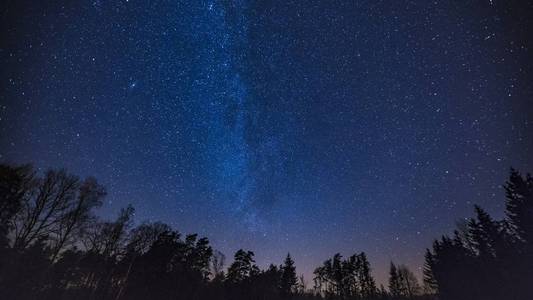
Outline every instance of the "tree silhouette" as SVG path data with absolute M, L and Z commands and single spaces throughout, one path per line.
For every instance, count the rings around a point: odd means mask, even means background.
M 509 238 L 512 240 L 511 245 L 515 251 L 511 252 L 511 259 L 509 268 L 513 268 L 516 271 L 509 274 L 509 280 L 522 291 L 524 297 L 531 299 L 533 298 L 533 290 L 530 285 L 533 274 L 533 178 L 529 173 L 523 178 L 518 171 L 511 169 L 510 176 L 504 188 L 506 192 L 506 211 L 508 230 L 514 238 Z
M 425 259 L 423 270 L 423 274 L 424 290 L 425 294 L 433 295 L 437 293 L 438 287 L 435 277 L 432 271 L 435 265 L 432 253 L 428 250 L 430 249 L 426 249 L 426 252 L 424 257 Z
M 507 201 L 506 202 L 506 214 L 512 227 L 513 232 L 517 235 L 517 237 L 529 246 L 533 243 L 533 220 L 531 217 L 533 214 L 533 177 L 528 173 L 524 179 L 517 170 L 511 169 L 510 178 L 504 187 L 506 192 Z
M 389 278 L 389 289 L 392 299 L 398 299 L 402 296 L 401 285 L 399 276 L 398 271 L 395 264 L 392 262 L 390 263 Z
M 104 188 L 97 183 L 96 179 L 92 178 L 88 178 L 82 182 L 78 188 L 78 192 L 75 200 L 71 205 L 71 206 L 61 218 L 53 234 L 53 239 L 54 243 L 52 246 L 53 251 L 52 260 L 53 261 L 57 258 L 60 252 L 67 246 L 71 245 L 76 241 L 76 237 L 83 236 L 88 229 L 89 222 L 94 218 L 92 213 L 94 208 L 98 207 L 102 204 L 101 200 L 106 194 Z
M 207 238 L 202 238 L 195 234 L 182 235 L 167 224 L 157 222 L 134 225 L 134 208 L 129 206 L 121 210 L 115 220 L 108 221 L 100 219 L 93 213 L 107 193 L 94 178 L 81 179 L 63 170 L 49 170 L 41 176 L 29 165 L 17 166 L 0 165 L 0 298 L 5 299 L 196 299 L 200 300 L 311 299 L 360 300 L 383 299 L 437 299 L 441 300 L 500 299 L 533 300 L 533 290 L 530 286 L 533 275 L 533 209 L 533 180 L 530 175 L 522 176 L 513 169 L 505 186 L 506 196 L 505 218 L 497 221 L 479 206 L 474 206 L 474 217 L 460 224 L 451 236 L 444 235 L 433 243 L 432 248 L 426 250 L 423 272 L 424 288 L 421 288 L 415 275 L 404 265 L 390 264 L 388 291 L 381 285 L 378 290 L 366 255 L 363 251 L 344 258 L 339 252 L 314 270 L 315 293 L 306 290 L 303 276 L 298 279 L 293 258 L 289 253 L 280 266 L 273 264 L 261 271 L 255 263 L 253 251 L 238 250 L 229 268 L 224 272 L 225 255 L 212 249 Z
M 281 276 L 280 289 L 283 296 L 287 298 L 296 290 L 297 285 L 298 281 L 296 273 L 296 268 L 290 254 L 287 254 L 283 265 L 281 268 Z
M 343 260 L 339 253 L 335 254 L 332 259 L 325 261 L 322 266 L 314 270 L 315 278 L 315 290 L 326 297 L 336 297 L 342 299 L 349 299 L 356 298 L 371 299 L 376 297 L 377 293 L 375 282 L 370 273 L 370 265 L 364 252 L 352 255 L 348 258 Z
M 254 264 L 255 262 L 253 258 L 254 254 L 252 251 L 244 251 L 242 248 L 235 253 L 234 258 L 234 262 L 229 266 L 227 277 L 227 281 L 231 283 L 241 283 L 249 279 L 253 276 L 259 273 L 258 267 Z
M 66 217 L 74 203 L 77 190 L 79 187 L 79 179 L 75 176 L 67 173 L 63 170 L 49 170 L 43 179 L 36 179 L 36 184 L 30 186 L 26 192 L 29 197 L 25 197 L 22 211 L 15 220 L 14 243 L 14 248 L 22 250 L 28 247 L 33 243 L 44 238 L 47 238 L 55 232 Z
M 370 268 L 370 264 L 364 252 L 362 252 L 357 258 L 356 271 L 357 269 L 357 277 L 359 281 L 361 297 L 364 299 L 371 299 L 376 297 L 377 293 L 376 285 L 374 279 L 370 273 L 371 269 Z
M 533 181 L 528 173 L 524 179 L 517 171 L 511 169 L 509 181 L 504 186 L 507 198 L 506 207 L 506 219 L 497 222 L 485 211 L 480 206 L 475 206 L 476 217 L 469 220 L 466 227 L 463 231 L 456 231 L 453 238 L 444 236 L 439 240 L 434 242 L 432 251 L 427 251 L 425 257 L 425 281 L 432 289 L 438 293 L 440 299 L 533 299 L 533 292 L 529 285 L 533 277 L 532 248 L 530 240 L 532 231 L 533 209 Z

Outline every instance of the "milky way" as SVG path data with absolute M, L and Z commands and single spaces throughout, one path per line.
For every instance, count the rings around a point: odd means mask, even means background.
M 255 251 L 258 264 L 279 263 L 289 251 L 297 261 L 298 271 L 310 278 L 313 268 L 338 251 L 345 255 L 366 250 L 379 282 L 384 280 L 390 260 L 420 268 L 424 251 L 438 235 L 451 231 L 457 221 L 469 217 L 476 202 L 498 217 L 503 211 L 503 184 L 510 166 L 533 172 L 532 106 L 533 92 L 531 43 L 523 24 L 532 24 L 524 13 L 528 5 L 513 1 L 462 1 L 455 3 L 436 1 L 320 1 L 120 1 L 76 1 L 65 5 L 43 1 L 11 1 L 2 14 L 1 66 L 0 161 L 35 164 L 37 168 L 62 167 L 82 176 L 93 175 L 109 190 L 107 201 L 98 214 L 109 219 L 130 202 L 136 207 L 136 222 L 161 220 L 186 233 L 195 232 L 209 237 L 214 246 L 230 257 L 239 247 Z
M 236 15 L 232 18 L 218 3 L 208 3 L 197 23 L 193 23 L 194 31 L 198 30 L 197 38 L 199 47 L 198 52 L 199 64 L 197 74 L 191 89 L 189 108 L 192 116 L 190 122 L 198 127 L 198 132 L 193 136 L 201 136 L 205 138 L 204 142 L 198 143 L 199 150 L 202 154 L 201 160 L 205 163 L 205 170 L 218 196 L 225 199 L 225 207 L 231 210 L 242 211 L 248 207 L 250 194 L 254 183 L 250 173 L 250 158 L 252 154 L 245 138 L 245 132 L 249 118 L 255 118 L 247 110 L 247 105 L 250 101 L 246 86 L 238 69 L 242 59 L 239 54 L 239 46 L 246 42 L 246 22 L 240 7 L 234 7 Z
M 199 161 L 202 165 L 201 176 L 209 182 L 205 191 L 214 193 L 214 201 L 223 199 L 222 211 L 242 220 L 244 226 L 254 233 L 265 234 L 264 222 L 261 208 L 276 199 L 276 195 L 272 193 L 264 194 L 278 175 L 272 168 L 283 168 L 284 157 L 280 156 L 279 134 L 260 131 L 263 126 L 255 95 L 251 93 L 249 84 L 244 73 L 248 66 L 246 59 L 248 40 L 248 22 L 246 15 L 247 7 L 244 1 L 230 3 L 207 2 L 193 13 L 197 16 L 190 25 L 191 29 L 190 33 L 198 46 L 195 50 L 197 62 L 188 101 L 185 105 L 189 117 L 188 121 L 193 127 L 192 141 L 199 152 Z

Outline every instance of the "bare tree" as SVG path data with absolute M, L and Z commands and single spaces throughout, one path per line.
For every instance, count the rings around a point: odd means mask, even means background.
M 49 170 L 43 179 L 37 179 L 35 184 L 28 187 L 27 196 L 24 201 L 21 211 L 15 219 L 14 226 L 14 248 L 19 249 L 25 249 L 36 241 L 53 235 L 69 213 L 76 199 L 76 195 L 80 185 L 78 177 L 68 174 L 62 170 L 59 171 Z
M 90 230 L 84 238 L 83 242 L 87 251 L 98 253 L 106 257 L 113 257 L 118 256 L 124 253 L 126 242 L 128 235 L 128 230 L 131 226 L 135 209 L 130 205 L 127 207 L 122 209 L 116 221 L 112 222 L 94 222 Z
M 159 222 L 155 222 L 153 223 L 144 223 L 133 229 L 130 234 L 129 241 L 127 247 L 127 252 L 130 253 L 143 254 L 147 252 L 153 244 L 159 238 L 161 234 L 172 231 L 172 229 L 169 225 Z
M 27 248 L 37 241 L 46 239 L 52 254 L 52 260 L 56 259 L 62 250 L 76 242 L 80 238 L 92 217 L 92 209 L 101 205 L 101 201 L 105 194 L 104 188 L 98 184 L 94 178 L 88 178 L 82 182 L 78 177 L 67 173 L 63 170 L 49 170 L 42 179 L 37 177 L 30 166 L 19 168 L 21 181 L 17 188 L 16 194 L 20 197 L 21 206 L 13 220 L 12 226 L 13 230 L 13 247 L 20 250 Z
M 71 206 L 61 218 L 61 222 L 59 222 L 53 233 L 54 234 L 53 239 L 54 244 L 52 245 L 53 253 L 52 260 L 55 260 L 61 251 L 66 247 L 76 242 L 87 230 L 87 226 L 94 217 L 92 213 L 93 208 L 101 206 L 102 200 L 106 193 L 104 188 L 97 183 L 96 179 L 92 178 L 88 178 L 80 185 L 76 199 Z

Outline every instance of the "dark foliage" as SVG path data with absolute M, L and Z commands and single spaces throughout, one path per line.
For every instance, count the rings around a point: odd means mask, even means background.
M 482 299 L 533 299 L 533 290 L 530 285 L 533 281 L 533 179 L 529 174 L 524 178 L 516 170 L 511 170 L 509 181 L 504 186 L 507 198 L 506 205 L 506 219 L 497 221 L 480 207 L 475 207 L 475 218 L 471 219 L 463 230 L 457 230 L 452 237 L 445 236 L 434 242 L 432 251 L 428 250 L 425 257 L 424 279 L 428 290 L 435 291 L 441 300 Z
M 297 283 L 298 281 L 296 273 L 296 268 L 290 254 L 287 254 L 287 256 L 282 267 L 280 269 L 281 274 L 280 283 L 280 291 L 285 297 L 289 296 L 296 291 L 297 287 Z
M 370 274 L 370 266 L 367 260 L 364 252 L 352 255 L 348 258 L 343 260 L 339 253 L 335 254 L 332 259 L 326 260 L 321 267 L 319 267 L 314 271 L 315 277 L 315 288 L 319 293 L 324 295 L 329 298 L 342 299 L 374 299 L 377 295 L 377 291 L 374 280 Z
M 528 174 L 525 178 L 513 170 L 505 187 L 507 198 L 505 220 L 496 221 L 482 208 L 475 206 L 475 216 L 451 237 L 445 236 L 434 242 L 433 248 L 425 253 L 424 286 L 420 287 L 416 276 L 405 266 L 391 263 L 388 291 L 382 285 L 377 289 L 365 252 L 360 252 L 346 258 L 337 253 L 315 270 L 314 289 L 307 289 L 304 278 L 297 276 L 294 260 L 289 253 L 281 265 L 272 265 L 264 271 L 255 264 L 253 251 L 238 250 L 229 268 L 224 268 L 225 256 L 221 253 L 213 250 L 207 239 L 193 234 L 185 236 L 164 223 L 143 223 L 133 228 L 134 209 L 130 207 L 123 209 L 114 221 L 102 221 L 95 217 L 93 210 L 100 206 L 106 193 L 94 178 L 81 179 L 62 170 L 51 170 L 40 176 L 29 166 L 14 166 L 0 165 L 0 298 L 5 299 L 230 299 L 435 299 L 533 299 L 532 289 L 528 285 L 533 278 L 533 179 Z

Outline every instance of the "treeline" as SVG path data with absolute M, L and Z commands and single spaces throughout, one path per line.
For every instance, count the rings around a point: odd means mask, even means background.
M 475 217 L 464 224 L 460 224 L 452 236 L 444 236 L 439 240 L 435 241 L 431 250 L 428 249 L 425 256 L 424 281 L 431 290 L 438 294 L 440 299 L 525 299 L 533 299 L 533 178 L 528 174 L 525 178 L 520 175 L 518 171 L 512 169 L 509 178 L 504 187 L 506 193 L 505 216 L 504 220 L 495 220 L 479 206 L 475 206 Z
M 513 171 L 505 187 L 507 195 L 505 220 L 496 221 L 480 208 L 476 206 L 476 217 L 460 227 L 451 238 L 446 236 L 434 243 L 432 251 L 427 249 L 423 283 L 419 283 L 416 276 L 405 266 L 391 263 L 388 287 L 377 287 L 371 272 L 370 264 L 363 251 L 344 258 L 338 253 L 315 269 L 312 287 L 297 273 L 293 259 L 289 254 L 280 265 L 271 265 L 263 271 L 255 264 L 253 252 L 242 250 L 236 252 L 232 263 L 226 268 L 224 254 L 213 249 L 206 238 L 193 234 L 185 236 L 164 223 L 144 223 L 133 227 L 134 208 L 125 207 L 114 221 L 99 220 L 94 213 L 102 204 L 107 191 L 93 178 L 81 179 L 63 170 L 50 170 L 41 175 L 29 165 L 18 166 L 0 165 L 0 299 L 228 299 L 362 299 L 444 299 L 533 299 L 532 288 L 527 285 L 533 281 L 533 179 Z

